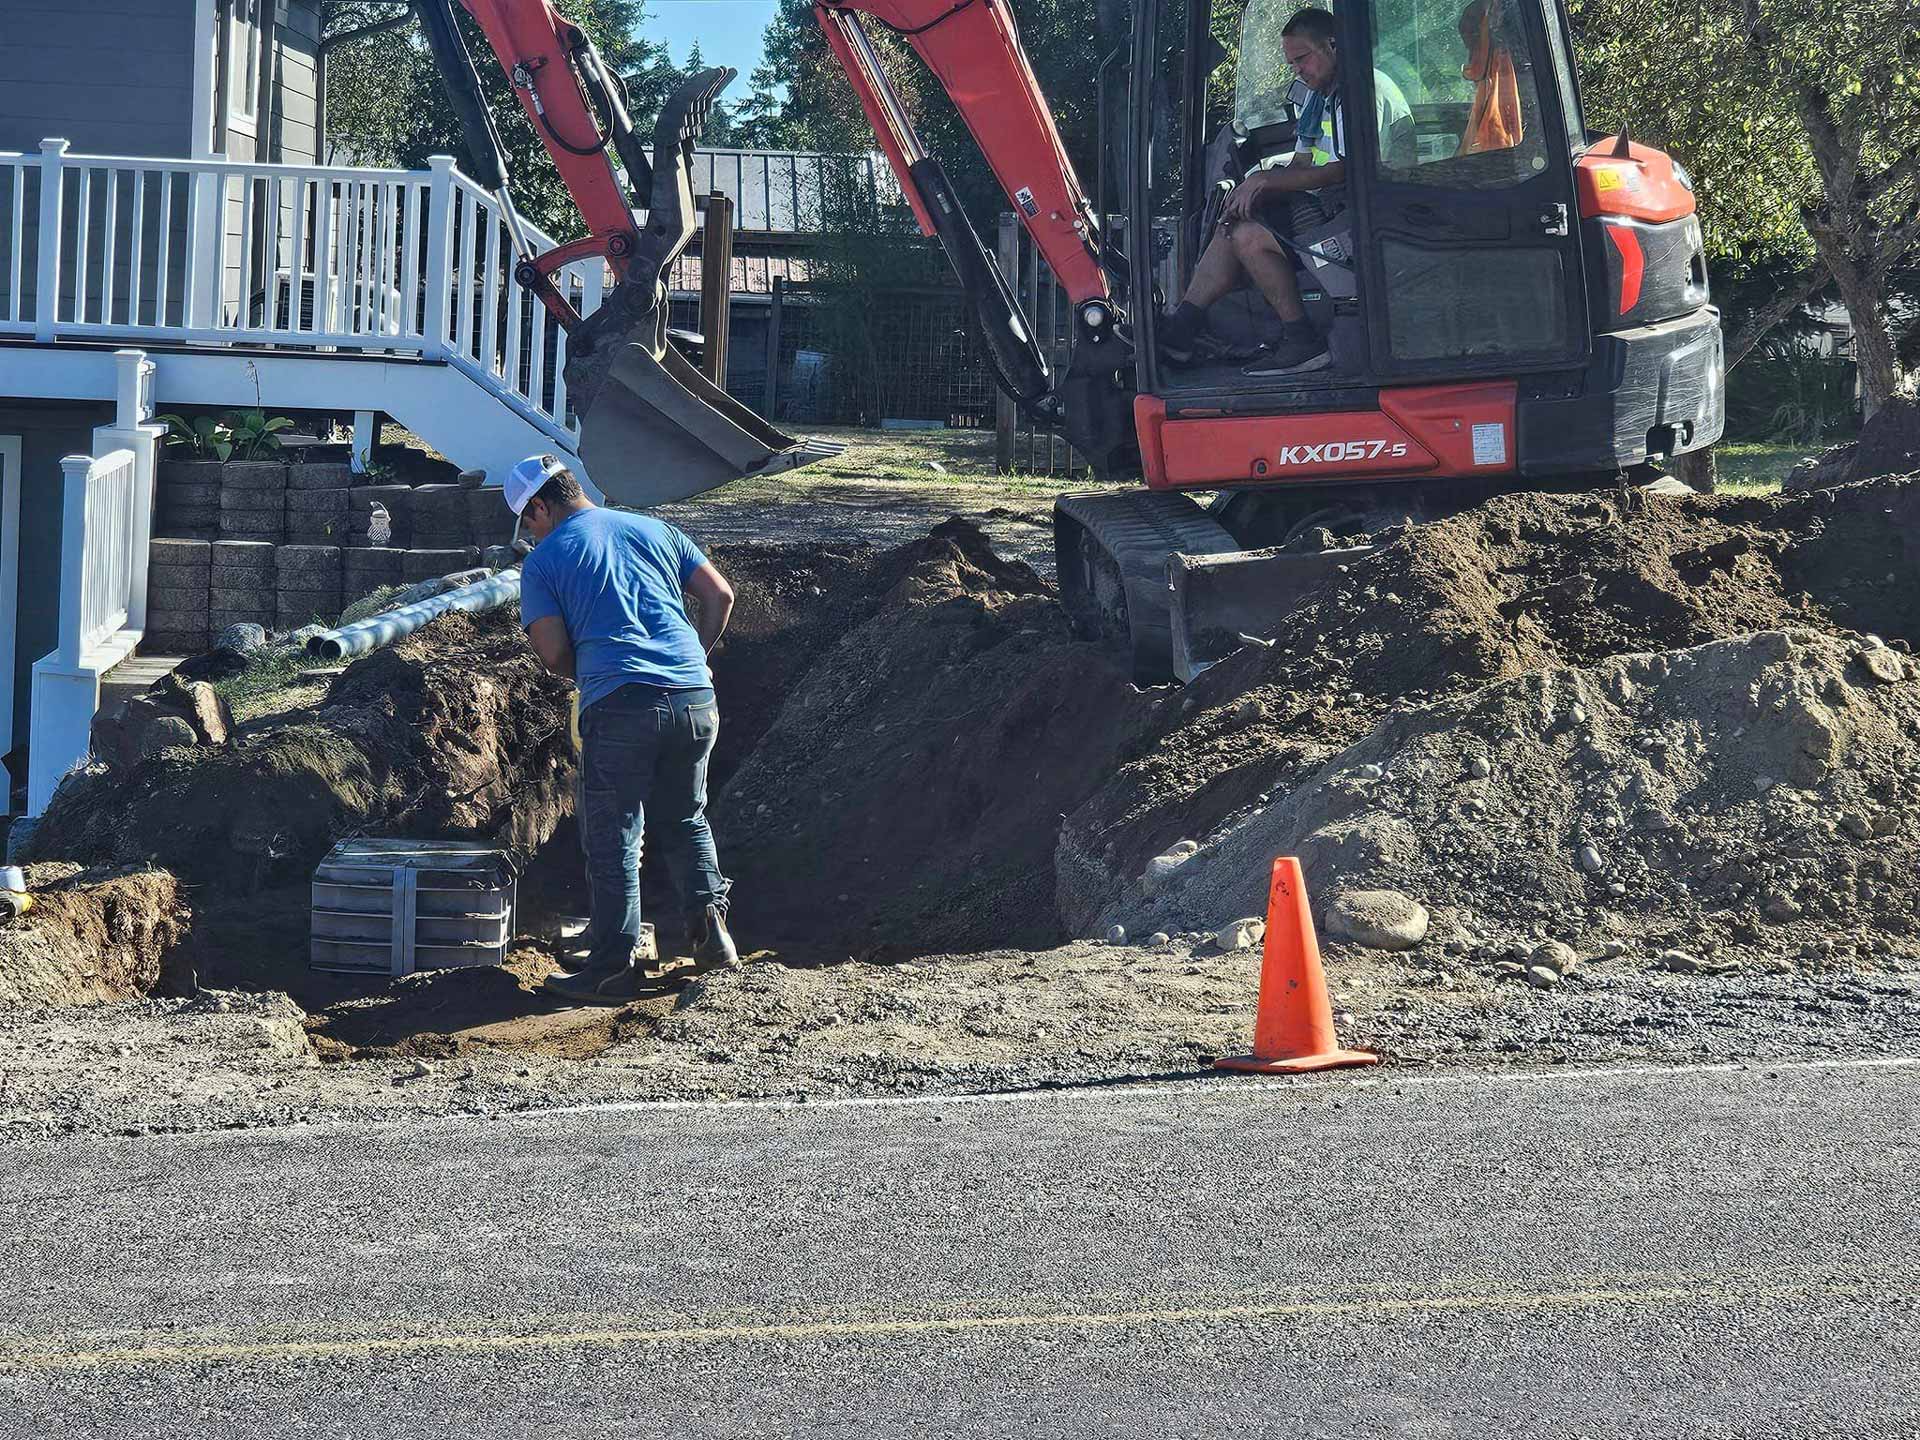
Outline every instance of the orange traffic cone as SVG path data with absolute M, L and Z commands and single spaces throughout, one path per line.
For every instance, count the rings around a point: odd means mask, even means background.
M 1251 1072 L 1302 1072 L 1379 1063 L 1377 1054 L 1339 1049 L 1301 867 L 1296 857 L 1279 857 L 1273 864 L 1252 1055 L 1217 1058 L 1215 1068 Z

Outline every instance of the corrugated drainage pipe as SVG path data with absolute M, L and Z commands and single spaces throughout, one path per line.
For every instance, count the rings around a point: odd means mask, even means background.
M 516 568 L 310 638 L 307 646 L 309 654 L 324 661 L 336 661 L 367 654 L 397 642 L 435 618 L 454 611 L 481 612 L 519 601 L 521 572 Z

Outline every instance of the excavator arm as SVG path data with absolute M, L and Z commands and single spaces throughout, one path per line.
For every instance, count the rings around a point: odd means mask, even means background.
M 1005 0 L 816 0 L 815 15 L 846 74 L 924 233 L 939 240 L 966 292 L 1001 386 L 1034 418 L 1061 429 L 1102 474 L 1128 470 L 1134 439 L 1123 376 L 1132 361 L 1109 282 L 1103 231 L 1071 164 Z M 1072 359 L 1057 382 L 1002 273 L 962 211 L 938 159 L 928 156 L 863 24 L 863 16 L 885 26 L 906 41 L 950 96 L 1012 206 L 1069 298 L 1072 316 Z
M 567 395 L 581 422 L 579 454 L 593 483 L 617 503 L 646 506 L 683 498 L 748 474 L 769 474 L 836 453 L 841 447 L 791 439 L 709 381 L 668 341 L 666 279 L 698 227 L 690 164 L 710 107 L 735 71 L 715 68 L 689 76 L 668 98 L 654 124 L 651 148 L 641 142 L 628 113 L 625 90 L 584 33 L 543 0 L 458 0 L 479 26 L 582 217 L 587 234 L 563 245 L 540 247 L 513 205 L 507 161 L 451 0 L 414 0 L 465 136 L 474 180 L 498 199 L 517 256 L 515 279 L 537 296 L 567 333 Z M 601 308 L 583 318 L 551 278 L 563 265 L 602 256 L 618 281 Z

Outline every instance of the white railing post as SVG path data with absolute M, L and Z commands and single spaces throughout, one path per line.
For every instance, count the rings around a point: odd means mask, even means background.
M 146 626 L 147 586 L 157 461 L 163 428 L 152 424 L 155 363 L 142 350 L 126 349 L 115 352 L 118 390 L 115 426 L 96 429 L 96 448 L 104 453 L 121 447 L 133 451 L 135 467 L 131 493 L 129 576 L 126 629 L 144 632 Z
M 155 367 L 143 351 L 136 349 L 123 349 L 115 352 L 116 381 L 116 415 L 113 428 L 126 432 L 133 431 L 152 417 L 152 378 Z
M 66 139 L 50 139 L 41 141 L 41 173 L 35 320 L 35 337 L 43 343 L 54 339 L 58 316 L 61 277 L 60 272 L 64 159 L 69 143 Z
M 427 288 L 424 311 L 424 359 L 445 359 L 448 349 L 448 310 L 451 286 L 453 175 L 454 160 L 451 156 L 438 155 L 428 158 L 430 168 L 426 281 Z
M 87 505 L 93 456 L 69 455 L 61 461 L 64 480 L 57 648 L 58 664 L 70 669 L 80 666 L 83 648 L 83 599 L 86 576 Z

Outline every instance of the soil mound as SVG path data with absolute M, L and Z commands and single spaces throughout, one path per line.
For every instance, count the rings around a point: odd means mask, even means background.
M 1079 803 L 1110 771 L 1137 725 L 1142 704 L 1106 650 L 1074 639 L 1049 587 L 1029 567 L 999 560 L 975 526 L 954 519 L 921 540 L 875 558 L 867 580 L 877 608 L 816 661 L 787 696 L 777 718 L 728 784 L 714 812 L 743 936 L 795 936 L 846 953 L 894 955 L 992 945 L 1048 943 L 1059 934 L 1052 903 L 1052 855 L 1061 815 Z
M 29 866 L 27 878 L 35 903 L 27 915 L 0 925 L 0 1004 L 31 1002 L 56 1004 L 95 1003 L 144 995 L 157 988 L 173 964 L 183 963 L 190 918 L 173 875 L 145 868 L 116 873 L 59 865 Z
M 1304 783 L 1319 766 L 1413 703 L 1464 695 L 1487 683 L 1546 668 L 1593 665 L 1623 653 L 1673 650 L 1746 633 L 1788 627 L 1888 636 L 1898 648 L 1920 630 L 1920 482 L 1886 480 L 1783 498 L 1513 495 L 1440 522 L 1378 537 L 1380 548 L 1329 580 L 1296 611 L 1272 648 L 1247 647 L 1200 678 L 1177 706 L 1165 708 L 1145 755 L 1121 769 L 1066 823 L 1058 858 L 1060 910 L 1071 931 L 1085 935 L 1109 912 L 1134 912 L 1146 863 L 1182 839 L 1203 839 L 1238 814 Z
M 244 725 L 228 745 L 165 750 L 128 768 L 88 770 L 63 783 L 33 837 L 34 854 L 91 864 L 155 862 L 193 883 L 232 894 L 305 879 L 334 840 L 351 833 L 493 839 L 527 852 L 545 841 L 571 806 L 573 768 L 567 685 L 545 674 L 509 610 L 478 617 L 451 615 L 347 668 L 317 708 Z
M 1288 794 L 1233 820 L 1178 869 L 1146 909 L 1163 928 L 1209 927 L 1262 908 L 1265 871 L 1274 854 L 1299 854 L 1323 903 L 1353 889 L 1398 890 L 1432 912 L 1428 938 L 1493 963 L 1553 939 L 1591 956 L 1615 940 L 1651 954 L 1676 946 L 1707 962 L 1730 947 L 1811 959 L 1841 951 L 1850 959 L 1920 951 L 1920 832 L 1911 816 L 1920 792 L 1920 687 L 1912 661 L 1888 649 L 1799 630 L 1766 632 L 1671 653 L 1621 657 L 1588 668 L 1548 667 L 1455 700 L 1398 714 L 1316 770 Z

